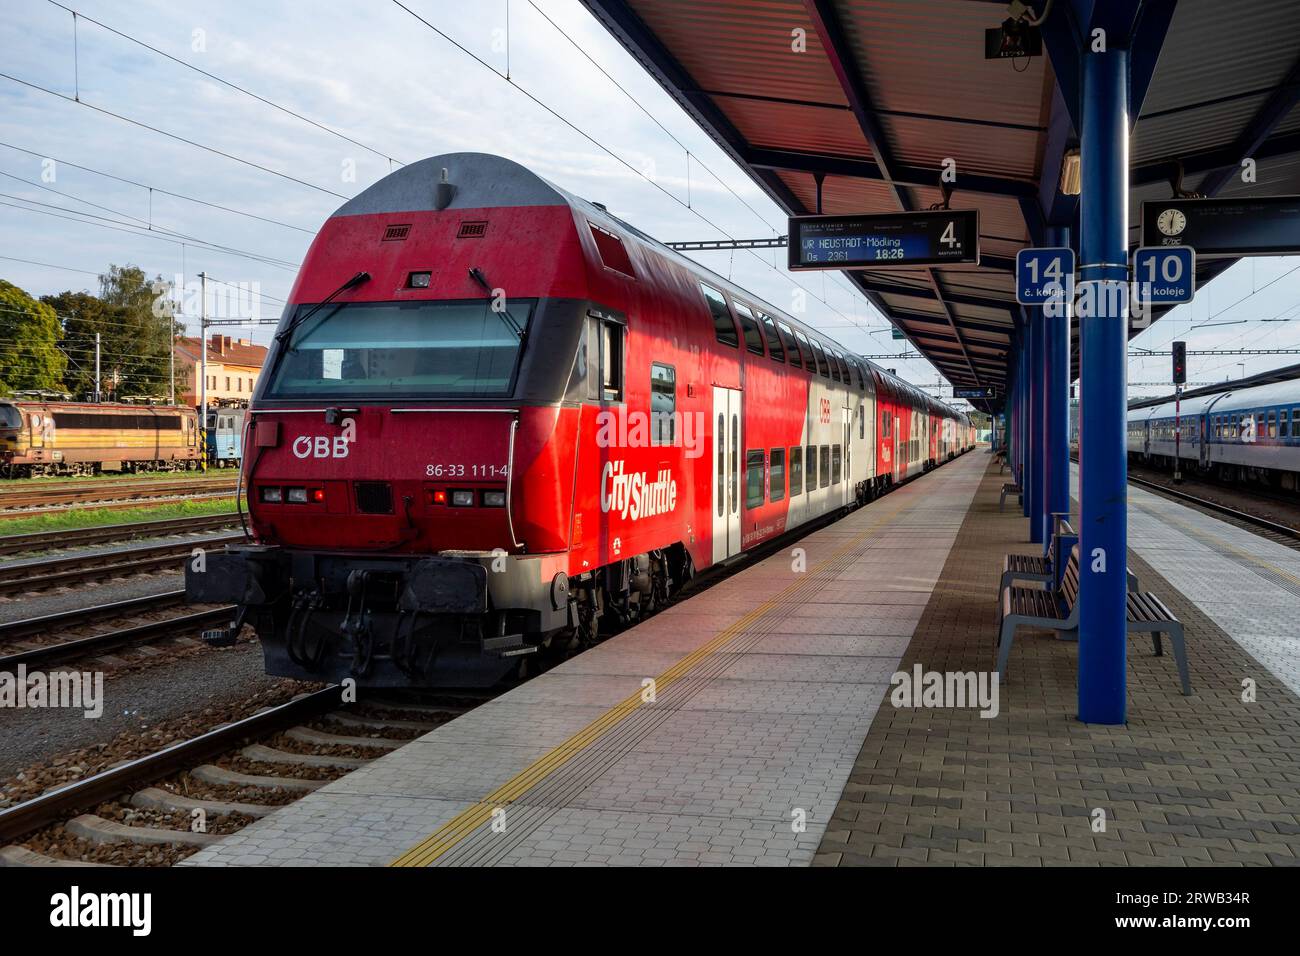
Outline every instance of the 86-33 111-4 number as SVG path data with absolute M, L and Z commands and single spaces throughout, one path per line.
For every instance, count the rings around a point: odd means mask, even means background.
M 507 465 L 476 464 L 468 465 L 456 463 L 457 464 L 427 464 L 426 469 L 426 477 L 435 478 L 504 478 L 508 472 Z

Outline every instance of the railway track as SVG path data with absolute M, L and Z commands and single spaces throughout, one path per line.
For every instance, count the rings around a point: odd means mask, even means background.
M 212 530 L 233 526 L 238 523 L 238 515 L 232 512 L 220 514 L 110 525 L 79 529 L 65 529 L 10 535 L 0 535 L 0 555 L 16 554 L 75 547 L 108 542 L 114 542 Z
M 122 575 L 180 569 L 182 560 L 196 547 L 214 548 L 244 540 L 242 533 L 238 533 L 78 556 L 53 558 L 0 564 L 0 597 Z
M 50 667 L 72 658 L 93 654 L 100 654 L 126 646 L 136 646 L 185 633 L 196 634 L 204 628 L 230 622 L 233 608 L 229 606 L 206 608 L 151 621 L 126 624 L 97 634 L 12 650 L 8 646 L 110 620 L 132 619 L 185 605 L 184 590 L 177 590 L 107 604 L 44 615 L 0 624 L 0 672 L 14 673 L 20 664 L 30 669 Z
M 109 480 L 73 485 L 54 485 L 38 488 L 0 489 L 0 514 L 7 516 L 32 514 L 32 509 L 69 507 L 73 505 L 93 503 L 114 504 L 121 508 L 126 506 L 123 502 L 135 503 L 164 498 L 188 497 L 209 494 L 234 494 L 237 482 L 227 477 L 177 480 L 152 480 L 140 482 L 125 482 Z
M 1242 511 L 1164 484 L 1128 475 L 1129 482 L 1143 488 L 1189 504 L 1205 511 L 1228 518 L 1257 530 L 1266 532 L 1268 536 L 1294 547 L 1300 544 L 1300 530 L 1250 513 Z
M 253 820 L 328 783 L 332 775 L 362 766 L 376 757 L 338 756 L 338 750 L 387 753 L 490 698 L 457 696 L 451 703 L 431 704 L 377 700 L 361 705 L 340 704 L 340 688 L 330 686 L 213 729 L 150 754 L 132 759 L 0 811 L 0 845 L 0 865 L 66 865 L 80 860 L 63 860 L 17 845 L 19 841 L 40 842 L 41 831 L 61 826 L 60 841 L 70 836 L 93 846 L 143 847 L 168 845 L 177 859 L 226 835 L 188 828 L 198 809 L 205 817 Z M 172 827 L 125 825 L 89 812 L 111 801 L 134 816 L 171 816 Z M 287 776 L 247 773 L 221 765 L 328 769 L 325 775 Z M 233 801 L 211 793 L 234 787 L 244 794 L 265 792 L 267 802 Z M 290 751 L 259 743 L 278 734 L 297 749 Z M 178 774 L 184 778 L 179 788 L 162 782 Z M 176 790 L 200 793 L 197 797 Z M 324 722 L 329 729 L 312 726 Z

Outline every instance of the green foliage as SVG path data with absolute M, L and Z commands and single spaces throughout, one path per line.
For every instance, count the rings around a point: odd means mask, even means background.
M 95 527 L 216 514 L 232 513 L 235 507 L 234 498 L 212 498 L 159 505 L 117 510 L 100 508 L 71 508 L 32 517 L 0 520 L 0 535 L 20 534 Z
M 23 290 L 5 280 L 0 280 L 0 395 L 20 390 L 62 391 L 66 357 L 58 347 L 63 332 L 54 308 L 34 299 Z
M 171 336 L 180 332 L 159 294 L 163 289 L 161 277 L 150 281 L 139 267 L 110 265 L 108 272 L 100 276 L 100 295 L 68 291 L 42 299 L 62 316 L 66 338 L 64 348 L 72 359 L 65 380 L 67 390 L 83 401 L 94 393 L 95 335 L 100 335 L 101 399 L 116 400 L 133 397 L 167 398 L 169 391 Z
M 95 333 L 102 333 L 102 349 L 116 352 L 116 328 L 111 310 L 100 298 L 87 292 L 66 291 L 57 295 L 44 296 L 41 301 L 52 307 L 63 320 L 64 328 L 63 348 L 70 359 L 64 378 L 65 388 L 75 399 L 84 400 L 94 393 L 94 375 Z

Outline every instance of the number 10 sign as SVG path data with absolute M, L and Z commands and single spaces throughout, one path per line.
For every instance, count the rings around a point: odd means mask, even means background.
M 1163 247 L 1139 247 L 1133 254 L 1133 273 L 1134 297 L 1137 302 L 1147 305 L 1170 305 L 1192 302 L 1195 290 L 1195 251 L 1189 246 L 1177 246 Z

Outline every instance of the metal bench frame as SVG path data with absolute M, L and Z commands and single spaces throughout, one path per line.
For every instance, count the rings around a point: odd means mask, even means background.
M 1060 586 L 1052 591 L 1011 586 L 1002 592 L 1002 616 L 998 644 L 998 671 L 1000 680 L 1005 681 L 1007 666 L 1016 628 L 1027 627 L 1059 631 L 1064 639 L 1077 639 L 1079 607 L 1079 547 L 1075 545 L 1065 566 Z M 1184 697 L 1192 694 L 1183 625 L 1154 593 L 1129 590 L 1127 594 L 1126 621 L 1128 633 L 1151 633 L 1155 656 L 1164 656 L 1160 634 L 1167 633 L 1172 641 Z
M 1020 485 L 1014 482 L 1004 483 L 1001 490 L 999 508 L 1000 512 L 1004 511 L 1005 501 L 1008 494 L 1014 492 L 1017 496 L 1017 501 L 1023 503 L 1023 493 Z

